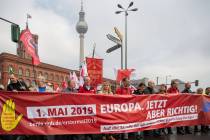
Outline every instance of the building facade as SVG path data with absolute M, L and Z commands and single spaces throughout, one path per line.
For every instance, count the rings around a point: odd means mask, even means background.
M 75 72 L 79 77 L 79 71 L 75 70 L 72 70 L 53 65 L 44 63 L 41 63 L 37 66 L 33 66 L 32 63 L 31 59 L 22 58 L 22 57 L 13 54 L 5 53 L 1 53 L 0 56 L 0 84 L 3 84 L 6 89 L 8 82 L 11 69 L 12 70 L 14 74 L 19 80 L 23 80 L 29 86 L 32 84 L 36 84 L 37 78 L 41 75 L 45 77 L 46 81 L 46 82 L 51 83 L 54 87 L 54 88 L 61 84 L 61 83 L 65 81 L 66 83 L 69 79 L 69 76 L 70 72 Z M 113 87 L 115 85 L 115 81 L 110 79 L 104 78 L 103 77 L 103 81 L 109 81 Z
M 0 84 L 2 84 L 6 87 L 7 86 L 10 73 L 11 69 L 17 78 L 18 77 L 19 80 L 24 80 L 28 86 L 34 83 L 36 83 L 36 81 L 39 75 L 41 75 L 45 77 L 46 81 L 54 85 L 59 85 L 64 81 L 68 81 L 69 79 L 69 73 L 74 71 L 72 70 L 44 63 L 42 63 L 39 65 L 34 67 L 32 64 L 32 61 L 29 59 L 22 58 L 16 55 L 11 54 L 7 53 L 1 53 L 0 56 Z

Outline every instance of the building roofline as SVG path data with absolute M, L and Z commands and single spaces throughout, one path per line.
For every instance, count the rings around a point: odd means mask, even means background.
M 3 60 L 7 59 L 8 60 L 12 61 L 16 60 L 19 63 L 30 65 L 32 66 L 32 61 L 28 59 L 18 57 L 17 55 L 12 54 L 4 52 L 3 52 L 1 53 L 0 54 L 0 59 Z M 78 75 L 79 71 L 80 70 L 74 70 L 65 68 L 58 66 L 56 66 L 54 65 L 41 62 L 41 64 L 35 67 L 37 68 L 41 68 L 45 69 L 54 70 L 62 71 L 66 73 L 68 73 L 70 71 L 75 71 Z M 115 80 L 103 77 L 103 80 L 107 81 L 105 80 L 107 80 L 111 82 L 115 82 Z
M 26 64 L 28 65 L 32 65 L 32 64 L 31 60 L 27 59 L 21 58 L 16 55 L 4 52 L 0 54 L 0 59 L 5 60 L 3 59 L 7 59 L 13 61 L 15 60 L 19 62 L 20 63 Z M 41 64 L 35 67 L 41 68 L 57 70 L 66 72 L 73 71 L 78 72 L 78 70 L 74 70 L 65 68 L 58 66 L 57 66 L 50 64 L 41 62 Z

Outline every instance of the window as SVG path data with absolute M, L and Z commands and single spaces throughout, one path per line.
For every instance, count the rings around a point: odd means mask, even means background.
M 66 75 L 65 81 L 68 82 L 69 81 L 69 77 L 67 76 Z
M 24 82 L 26 83 L 27 87 L 31 86 L 29 85 L 31 84 L 29 79 L 26 79 Z
M 23 74 L 23 70 L 24 69 L 20 68 L 18 70 L 18 76 L 20 76 L 20 78 Z
M 38 73 L 38 77 L 41 76 L 42 76 L 42 72 L 40 70 Z
M 59 76 L 57 75 L 56 74 L 55 81 L 58 81 L 59 80 Z
M 14 69 L 12 65 L 9 65 L 8 70 L 9 75 L 10 74 L 14 74 Z
M 54 75 L 52 73 L 50 76 L 50 80 L 54 80 Z
M 17 79 L 20 81 L 24 81 L 24 79 L 22 78 Z
M 34 69 L 31 74 L 32 77 L 35 78 L 36 78 L 36 71 Z
M 26 69 L 26 77 L 30 77 L 30 70 L 28 69 Z
M 48 73 L 45 73 L 44 76 L 47 81 L 48 79 Z
M 35 80 L 32 80 L 31 82 L 31 86 L 36 87 L 36 85 L 37 85 Z
M 63 82 L 64 81 L 64 77 L 62 75 L 60 81 Z

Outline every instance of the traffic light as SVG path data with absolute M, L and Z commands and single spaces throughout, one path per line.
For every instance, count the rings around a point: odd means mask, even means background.
M 11 37 L 12 41 L 17 43 L 19 41 L 20 31 L 20 27 L 18 25 L 14 24 L 12 24 L 11 27 Z
M 195 80 L 195 86 L 199 86 L 199 80 Z

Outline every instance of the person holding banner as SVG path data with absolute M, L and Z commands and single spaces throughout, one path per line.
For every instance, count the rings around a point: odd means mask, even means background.
M 110 83 L 107 81 L 105 81 L 105 83 L 104 81 L 100 91 L 99 90 L 98 94 L 113 95 L 113 92 L 112 92 Z M 102 137 L 102 140 L 108 140 L 106 139 L 111 140 L 117 140 L 111 135 L 113 134 L 108 135 L 104 134 Z
M 166 94 L 167 88 L 168 87 L 164 84 L 161 84 L 159 90 L 158 94 Z
M 144 93 L 147 94 L 156 94 L 157 93 L 157 89 L 156 91 L 154 80 L 153 82 L 152 80 L 148 82 L 148 86 L 149 87 L 145 88 Z M 160 136 L 160 129 L 155 129 L 151 131 L 150 130 L 146 130 L 144 131 L 144 135 L 149 135 Z
M 141 95 L 144 94 L 145 88 L 146 87 L 144 83 L 140 83 L 138 86 L 137 90 L 135 90 L 133 94 L 137 95 Z
M 167 93 L 174 93 L 172 94 L 176 93 L 179 93 L 180 92 L 178 88 L 178 81 L 174 80 L 171 81 L 171 86 L 167 91 Z
M 107 81 L 105 81 L 102 86 L 101 91 L 100 89 L 99 94 L 113 95 L 111 88 L 111 86 L 109 82 Z
M 198 88 L 196 94 L 198 94 L 202 95 L 203 93 L 203 88 Z
M 178 94 L 179 92 L 178 86 L 178 82 L 176 80 L 172 80 L 171 82 L 171 86 L 167 91 L 167 93 L 171 94 L 169 93 L 174 94 Z M 184 131 L 182 127 L 177 127 L 177 133 L 183 135 L 184 135 Z M 170 128 L 168 128 L 168 134 L 173 134 L 172 129 Z
M 46 82 L 45 77 L 44 77 L 40 75 L 38 78 L 38 88 L 37 86 L 36 91 L 41 92 L 39 93 L 48 92 L 53 92 L 53 89 L 50 87 L 46 85 Z
M 90 94 L 95 94 L 96 93 L 96 89 L 95 88 L 91 86 L 91 82 L 90 77 L 86 76 L 85 78 L 84 76 L 84 85 L 79 87 L 79 89 L 78 93 L 84 93 L 87 94 L 85 93 Z M 89 134 L 87 135 L 85 135 L 85 139 L 89 140 L 93 140 L 93 135 Z
M 130 87 L 130 82 L 128 78 L 123 78 L 121 82 L 121 87 L 117 88 L 116 90 L 116 94 L 119 95 L 131 95 L 132 93 L 132 89 Z M 123 133 L 122 137 L 123 137 L 124 140 L 128 140 L 128 133 Z
M 79 91 L 77 92 L 82 93 L 94 93 L 95 94 L 96 93 L 96 89 L 93 87 L 91 85 L 90 77 L 86 76 L 88 77 L 84 77 L 84 85 L 79 87 Z
M 140 83 L 137 88 L 137 90 L 135 90 L 133 94 L 138 95 L 143 95 L 145 90 L 146 86 L 144 83 Z M 143 137 L 143 133 L 142 131 L 140 131 L 136 133 L 135 132 L 136 136 L 135 136 L 137 140 L 144 138 Z M 145 130 L 144 132 L 145 133 Z
M 159 90 L 158 94 L 166 94 L 167 88 L 167 86 L 165 84 L 161 84 Z M 161 134 L 166 135 L 167 134 L 166 129 L 167 128 L 163 128 L 159 129 L 160 131 L 160 135 L 163 135 Z M 168 129 L 167 127 L 168 132 L 172 131 L 171 130 L 170 126 Z
M 15 92 L 20 91 L 29 91 L 28 87 L 27 86 L 24 81 L 20 81 L 16 78 L 14 74 L 12 74 L 9 76 L 10 80 L 9 78 L 10 82 L 9 85 L 7 87 L 7 91 L 11 91 Z
M 36 91 L 40 93 L 51 92 L 53 92 L 53 89 L 49 87 L 46 83 L 45 77 L 40 75 L 38 78 L 38 87 L 36 87 Z M 54 135 L 50 135 L 42 136 L 36 135 L 38 136 L 32 136 L 32 139 L 35 140 L 45 139 L 46 138 L 48 140 L 54 140 L 55 138 L 55 136 Z
M 203 93 L 203 88 L 198 88 L 196 92 L 196 94 L 198 94 L 202 95 Z M 198 125 L 195 125 L 194 127 L 194 131 L 195 133 L 199 132 Z
M 204 133 L 208 133 L 209 129 L 209 126 L 207 125 L 201 125 L 201 132 Z M 205 90 L 205 95 L 210 95 L 210 87 L 207 87 Z
M 7 91 L 17 92 L 20 91 L 29 91 L 28 87 L 27 86 L 25 83 L 26 82 L 20 81 L 16 78 L 14 74 L 11 74 L 9 77 L 10 82 L 8 86 L 7 87 Z M 7 140 L 7 138 L 12 140 L 15 139 L 24 139 L 28 136 L 20 135 L 9 135 L 5 136 L 6 138 Z
M 207 87 L 205 90 L 205 94 L 208 95 L 210 95 L 210 87 Z
M 116 94 L 121 95 L 131 95 L 132 93 L 132 89 L 130 87 L 130 82 L 128 78 L 123 78 L 121 82 L 121 87 L 120 87 L 116 89 Z
M 66 87 L 63 91 L 62 89 L 62 92 L 71 93 L 77 93 L 78 91 L 76 88 L 76 84 L 74 80 L 69 80 L 67 84 L 67 89 Z
M 150 80 L 148 83 L 148 86 L 145 88 L 144 93 L 145 94 L 153 94 L 157 93 L 156 88 L 155 90 L 155 85 L 154 81 Z M 143 131 L 145 137 L 146 136 L 152 135 L 156 136 L 160 136 L 160 130 L 159 129 L 157 130 L 147 130 Z
M 181 92 L 184 93 L 192 93 L 191 86 L 192 85 L 188 82 L 186 83 L 185 84 L 185 89 Z M 184 127 L 180 128 L 185 130 L 183 131 L 187 134 L 192 134 L 192 133 L 189 126 L 185 126 L 186 127 L 182 128 Z

